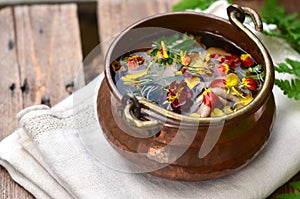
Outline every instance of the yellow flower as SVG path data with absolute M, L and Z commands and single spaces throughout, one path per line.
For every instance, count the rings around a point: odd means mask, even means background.
M 239 80 L 239 78 L 236 74 L 232 73 L 230 73 L 226 79 L 226 88 L 230 89 L 230 88 L 234 87 L 238 84 Z
M 167 48 L 164 42 L 165 41 L 161 41 L 161 44 L 163 53 L 163 57 L 166 59 L 170 58 L 169 57 Z
M 237 107 L 238 105 L 242 105 L 243 107 L 247 105 L 254 100 L 253 99 L 253 98 L 251 94 L 247 95 L 246 97 L 242 98 L 234 104 L 234 107 Z
M 212 117 L 216 117 L 223 116 L 225 115 L 223 111 L 222 110 L 218 108 L 214 108 L 211 114 Z
M 191 89 L 192 89 L 200 82 L 200 78 L 198 77 L 193 77 L 189 78 L 185 78 L 185 82 L 186 82 L 188 87 Z

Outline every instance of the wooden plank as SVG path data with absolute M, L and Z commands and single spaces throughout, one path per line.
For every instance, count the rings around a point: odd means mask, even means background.
M 36 4 L 45 4 L 56 3 L 54 4 L 61 3 L 84 3 L 93 2 L 97 2 L 97 0 L 0 0 L 0 6 L 14 5 L 18 5 L 23 4 L 21 5 L 27 4 L 25 5 Z
M 76 5 L 53 5 L 51 6 L 23 6 L 15 7 L 15 21 L 17 41 L 17 51 L 20 68 L 21 80 L 23 84 L 23 103 L 25 107 L 34 104 L 39 104 L 44 103 L 52 105 L 57 103 L 69 95 L 65 88 L 69 85 L 74 85 L 76 87 L 80 87 L 84 85 L 84 80 L 83 76 L 81 47 Z
M 133 0 L 98 0 L 98 17 L 100 40 L 103 44 L 103 54 L 105 54 L 110 44 L 112 39 L 125 28 L 134 22 L 143 18 L 149 16 L 160 13 L 168 12 L 175 3 L 180 1 L 178 0 L 137 0 L 139 1 Z
M 7 136 L 17 128 L 18 124 L 14 116 L 22 109 L 22 96 L 20 86 L 19 69 L 17 60 L 16 47 L 16 40 L 14 32 L 13 8 L 7 8 L 0 11 L 0 25 L 1 29 L 0 34 L 0 44 L 1 48 L 0 63 L 0 74 L 1 78 L 0 91 L 0 140 Z M 12 180 L 7 172 L 0 166 L 0 194 L 2 199 L 19 198 L 33 198 L 30 194 Z
M 76 89 L 82 87 L 84 83 L 82 64 L 81 44 L 77 14 L 77 6 L 74 4 L 66 5 L 19 6 L 14 8 L 6 8 L 0 11 L 0 45 L 1 49 L 0 62 L 0 77 L 1 81 L 0 88 L 0 140 L 10 134 L 18 125 L 15 119 L 17 112 L 28 106 L 44 103 L 52 105 L 57 103 L 69 95 L 70 90 Z M 29 193 L 13 182 L 6 171 L 1 166 L 0 171 L 0 190 L 1 198 L 5 199 L 34 198 Z M 71 86 L 66 89 L 67 85 Z
M 0 72 L 1 78 L 0 91 L 1 89 L 0 96 L 0 140 L 5 137 L 15 129 L 18 125 L 14 117 L 22 107 L 22 102 L 20 86 L 19 71 L 16 52 L 15 48 L 16 42 L 14 32 L 13 21 L 12 8 L 8 8 L 0 11 L 0 25 L 1 29 L 0 34 L 0 44 L 1 48 L 0 61 Z

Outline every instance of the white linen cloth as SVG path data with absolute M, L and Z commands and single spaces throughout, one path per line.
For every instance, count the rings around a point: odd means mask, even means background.
M 135 174 L 120 172 L 110 168 L 100 163 L 91 152 L 89 147 L 93 147 L 94 143 L 86 143 L 85 135 L 89 136 L 104 146 L 107 141 L 102 136 L 96 113 L 96 99 L 98 89 L 103 78 L 103 73 L 88 85 L 75 93 L 51 109 L 45 106 L 30 107 L 20 112 L 18 118 L 22 127 L 0 142 L 0 164 L 6 168 L 14 180 L 30 192 L 37 198 L 65 198 L 81 198 L 85 199 L 94 198 L 205 198 L 214 199 L 233 198 L 265 198 L 297 173 L 300 169 L 300 125 L 299 121 L 300 115 L 300 103 L 289 99 L 277 88 L 273 90 L 275 97 L 277 109 L 277 117 L 270 141 L 264 150 L 246 167 L 224 178 L 199 182 L 180 182 L 167 180 L 144 174 Z M 289 47 L 284 41 L 257 33 L 272 55 L 274 63 L 283 62 L 285 57 L 300 60 L 300 55 Z M 219 11 L 226 10 L 227 5 L 226 1 L 218 1 L 207 10 L 211 13 L 220 13 Z

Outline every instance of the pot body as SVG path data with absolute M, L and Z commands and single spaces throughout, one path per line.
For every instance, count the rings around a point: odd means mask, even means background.
M 211 179 L 223 176 L 228 174 L 247 164 L 263 147 L 269 138 L 273 122 L 275 109 L 274 98 L 272 94 L 264 105 L 255 112 L 245 117 L 232 122 L 226 122 L 223 127 L 221 134 L 217 142 L 209 153 L 204 158 L 199 158 L 199 152 L 209 128 L 212 132 L 214 128 L 218 131 L 221 129 L 217 126 L 213 127 L 203 126 L 199 125 L 195 137 L 189 147 L 184 142 L 184 137 L 178 142 L 172 142 L 172 140 L 178 133 L 180 127 L 173 127 L 163 126 L 157 135 L 147 138 L 141 138 L 132 134 L 133 129 L 119 116 L 117 107 L 122 105 L 114 98 L 106 82 L 103 82 L 99 91 L 98 100 L 98 108 L 99 120 L 106 137 L 113 147 L 121 154 L 141 168 L 141 170 L 148 171 L 154 175 L 175 180 L 184 180 L 191 181 Z M 178 150 L 179 147 L 186 151 L 172 163 L 166 164 L 170 159 L 174 160 L 172 156 L 172 150 Z M 183 133 L 190 134 L 194 129 L 182 129 Z M 138 156 L 135 154 L 146 154 L 143 156 Z M 168 150 L 163 149 L 168 145 Z
M 113 71 L 110 66 L 113 60 L 117 58 L 125 52 L 129 51 L 133 48 L 137 49 L 149 44 L 155 38 L 161 34 L 157 32 L 145 34 L 145 32 L 127 32 L 136 28 L 151 27 L 162 27 L 182 32 L 196 33 L 199 32 L 208 32 L 220 35 L 231 41 L 249 53 L 255 58 L 257 62 L 263 66 L 265 70 L 270 70 L 266 64 L 266 61 L 256 43 L 243 32 L 229 22 L 213 16 L 193 13 L 175 13 L 170 14 L 165 14 L 143 20 L 126 29 L 116 40 L 112 45 L 106 58 L 106 76 L 99 90 L 97 103 L 98 109 L 99 120 L 107 139 L 116 150 L 144 171 L 158 176 L 175 180 L 183 180 L 192 181 L 210 179 L 223 176 L 247 164 L 263 147 L 266 143 L 269 137 L 274 119 L 275 107 L 274 98 L 271 92 L 273 85 L 266 85 L 263 94 L 262 100 L 258 102 L 248 111 L 233 118 L 214 125 L 199 123 L 195 125 L 178 124 L 160 121 L 161 125 L 155 130 L 156 134 L 149 137 L 142 137 L 138 136 L 139 129 L 128 124 L 122 117 L 119 110 L 122 106 L 120 93 L 117 91 L 112 79 Z M 213 134 L 219 132 L 216 141 L 204 156 L 201 156 L 201 148 L 205 147 L 206 143 L 212 142 L 207 134 Z M 227 46 L 219 46 L 229 51 Z M 272 80 L 267 84 L 274 84 Z M 141 131 L 147 131 L 145 128 Z

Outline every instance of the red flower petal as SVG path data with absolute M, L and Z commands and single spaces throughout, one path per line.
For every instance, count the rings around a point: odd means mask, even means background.
M 216 107 L 220 105 L 221 103 L 219 97 L 213 93 L 210 89 L 206 89 L 203 93 L 203 100 L 204 104 L 212 108 L 212 107 Z
M 258 89 L 258 84 L 254 79 L 250 78 L 243 78 L 242 81 L 242 85 L 248 89 L 250 90 L 254 90 L 253 91 Z
M 226 80 L 222 79 L 216 79 L 212 81 L 210 85 L 211 88 L 217 88 L 217 87 L 221 88 L 225 88 L 226 86 Z
M 230 69 L 228 64 L 223 63 L 223 64 L 218 65 L 217 68 L 217 72 L 221 75 L 223 75 L 228 74 L 229 70 Z
M 248 68 L 254 65 L 255 63 L 250 54 L 242 54 L 241 57 L 240 57 L 243 63 L 243 68 Z

